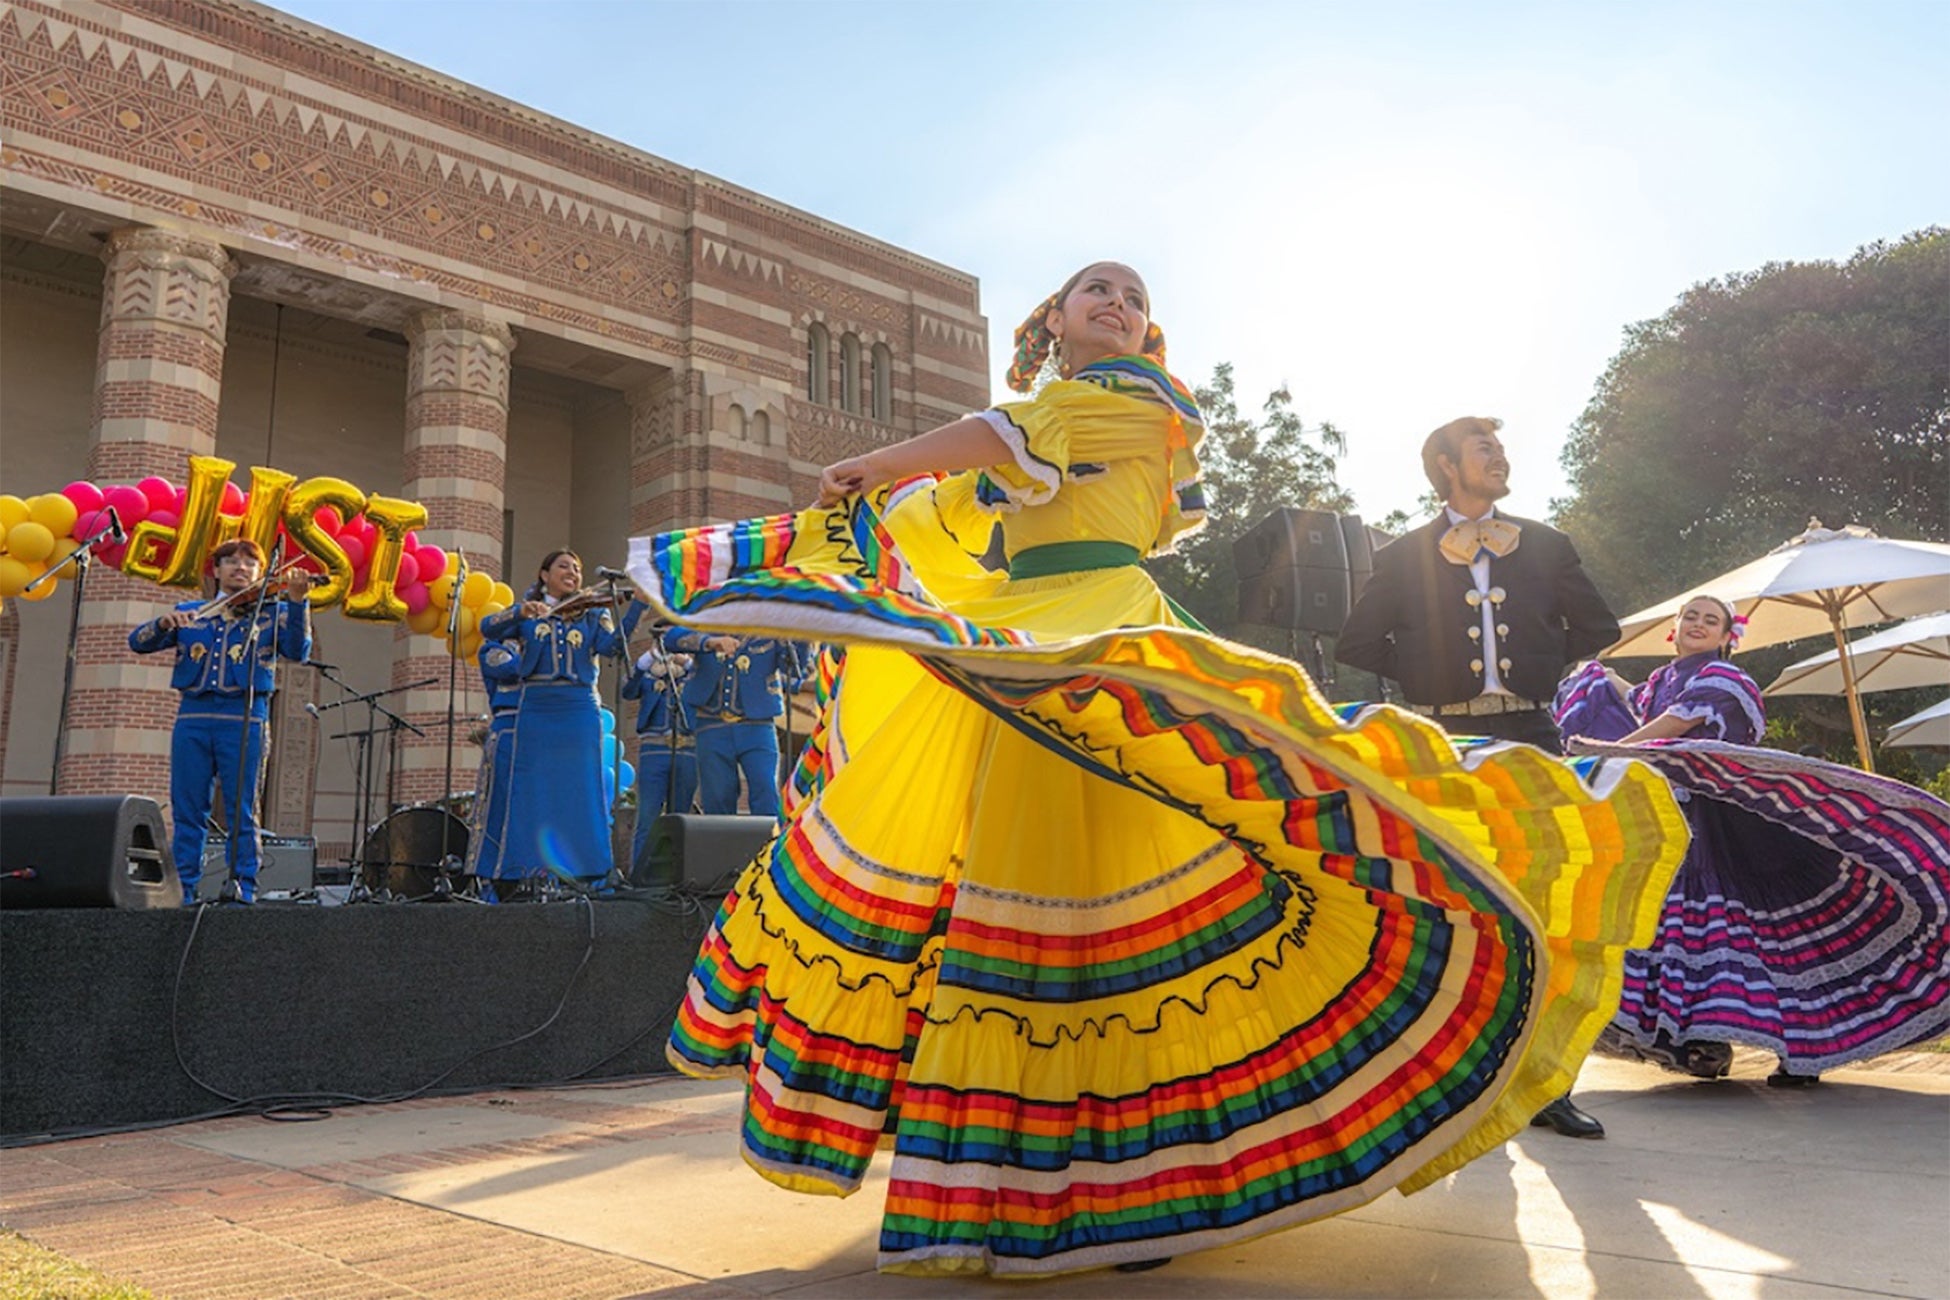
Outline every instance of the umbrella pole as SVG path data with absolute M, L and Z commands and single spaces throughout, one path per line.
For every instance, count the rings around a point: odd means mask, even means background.
M 1852 659 L 1844 636 L 1839 609 L 1830 608 L 1831 628 L 1837 649 L 1851 721 L 1861 767 L 1865 772 L 1874 773 L 1875 769 L 1872 760 L 1858 686 L 1854 673 Z

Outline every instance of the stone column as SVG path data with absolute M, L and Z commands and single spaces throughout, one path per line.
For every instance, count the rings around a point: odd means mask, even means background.
M 421 312 L 407 324 L 409 347 L 403 497 L 426 505 L 430 522 L 420 530 L 421 540 L 464 553 L 470 567 L 501 577 L 510 359 L 515 342 L 507 325 L 461 311 L 440 309 Z M 392 679 L 395 686 L 437 677 L 439 685 L 409 691 L 395 708 L 428 732 L 424 738 L 405 733 L 401 740 L 396 792 L 400 801 L 417 802 L 442 796 L 446 777 L 449 656 L 436 638 L 413 635 L 402 627 L 397 635 Z M 480 748 L 465 739 L 487 704 L 475 663 L 460 663 L 455 709 L 454 784 L 462 790 L 474 786 Z
M 632 463 L 630 530 L 633 536 L 710 523 L 706 467 L 706 448 L 700 401 L 702 376 L 688 370 L 673 370 L 625 394 L 630 409 Z
M 232 260 L 216 243 L 153 229 L 133 228 L 114 231 L 104 248 L 105 276 L 88 477 L 98 483 L 133 483 L 153 474 L 184 482 L 188 456 L 215 452 Z M 165 611 L 183 595 L 97 565 L 90 573 L 77 646 L 77 662 L 59 790 L 64 794 L 138 793 L 168 806 L 168 751 L 177 697 L 169 688 L 170 656 L 136 657 L 125 642 L 130 627 Z

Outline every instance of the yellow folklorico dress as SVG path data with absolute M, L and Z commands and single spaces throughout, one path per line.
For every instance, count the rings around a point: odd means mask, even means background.
M 1334 711 L 1295 664 L 1186 628 L 1137 562 L 1197 523 L 1198 411 L 1182 388 L 1151 361 L 1121 357 L 987 413 L 1014 459 L 979 474 L 909 481 L 839 507 L 632 540 L 632 574 L 654 604 L 689 627 L 820 640 L 846 647 L 820 726 L 794 779 L 783 833 L 740 877 L 703 944 L 667 1051 L 683 1072 L 746 1080 L 745 1159 L 766 1178 L 794 1190 L 845 1195 L 858 1187 L 876 1148 L 894 1152 L 880 1245 L 882 1269 L 918 1273 L 1048 1274 L 1166 1256 L 1237 1241 L 1428 1184 L 1514 1134 L 1562 1092 L 1618 1001 L 1622 950 L 1647 943 L 1688 835 L 1666 783 L 1634 762 L 1562 763 L 1528 747 L 1489 747 L 1464 758 L 1430 722 L 1387 706 Z M 999 517 L 1013 573 L 988 573 L 975 560 Z

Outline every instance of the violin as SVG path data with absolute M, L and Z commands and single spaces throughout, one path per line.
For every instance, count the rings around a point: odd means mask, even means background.
M 277 570 L 259 579 L 241 590 L 219 596 L 189 612 L 189 622 L 200 622 L 225 613 L 239 606 L 255 603 L 266 590 L 273 586 L 287 581 L 303 561 L 301 556 L 284 564 Z M 307 587 L 317 586 L 327 581 L 325 574 L 306 573 Z
M 611 607 L 616 595 L 614 586 L 611 582 L 581 589 L 562 598 L 548 611 L 547 617 L 571 619 L 576 618 L 594 609 L 606 609 Z

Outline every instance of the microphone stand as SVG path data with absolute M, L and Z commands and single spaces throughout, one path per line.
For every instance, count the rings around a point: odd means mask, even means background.
M 615 653 L 618 663 L 611 685 L 612 738 L 614 742 L 612 764 L 612 796 L 608 811 L 607 841 L 610 847 L 611 864 L 606 881 L 611 888 L 627 886 L 628 874 L 615 866 L 616 814 L 622 800 L 621 773 L 623 750 L 621 728 L 621 689 L 624 675 L 630 665 L 627 636 L 623 631 L 622 597 L 615 577 L 606 575 L 601 579 L 608 584 L 608 597 L 612 629 L 619 639 Z M 639 788 L 639 810 L 642 801 Z
M 34 591 L 45 583 L 55 581 L 62 567 L 73 565 L 75 570 L 70 622 L 65 658 L 63 682 L 56 731 L 54 757 L 49 779 L 49 796 L 56 796 L 61 764 L 65 755 L 68 727 L 68 715 L 76 666 L 80 614 L 93 557 L 90 548 L 112 534 L 120 541 L 123 532 L 118 518 L 112 511 L 106 512 L 107 521 L 66 558 L 26 585 L 24 592 Z
M 383 713 L 388 720 L 387 732 L 393 735 L 402 727 L 424 737 L 424 730 L 378 703 L 384 696 L 437 684 L 438 678 L 431 678 L 405 686 L 391 687 L 368 693 L 359 692 L 327 666 L 315 664 L 324 678 L 345 694 L 343 699 L 315 708 L 318 714 L 354 704 L 365 704 L 368 710 L 367 725 L 363 730 L 338 733 L 329 739 L 354 738 L 359 746 L 355 761 L 355 834 L 347 863 L 352 868 L 346 903 L 361 902 L 373 897 L 360 872 L 359 854 L 371 829 L 370 802 L 376 791 L 376 783 L 371 772 L 373 753 L 372 737 L 379 732 L 374 715 Z
M 226 811 L 226 877 L 219 891 L 219 902 L 241 902 L 241 891 L 236 882 L 236 861 L 244 828 L 246 799 L 245 779 L 249 772 L 249 749 L 254 721 L 255 690 L 255 669 L 259 648 L 259 619 L 271 589 L 271 575 L 278 571 L 284 551 L 284 539 L 281 534 L 276 540 L 257 594 L 251 605 L 245 640 L 246 651 L 241 663 L 247 673 L 240 745 L 234 786 L 235 816 Z M 274 604 L 271 634 L 271 668 L 274 694 L 278 654 L 279 614 Z
M 462 602 L 459 595 L 470 571 L 463 549 L 455 548 L 459 563 L 449 609 L 446 646 L 449 655 L 446 730 L 444 792 L 441 808 L 444 815 L 441 824 L 441 860 L 435 872 L 434 897 L 443 899 L 451 896 L 450 870 L 458 864 L 458 856 L 452 851 L 451 832 L 455 819 L 452 812 L 454 793 L 453 781 L 458 663 L 458 623 Z

